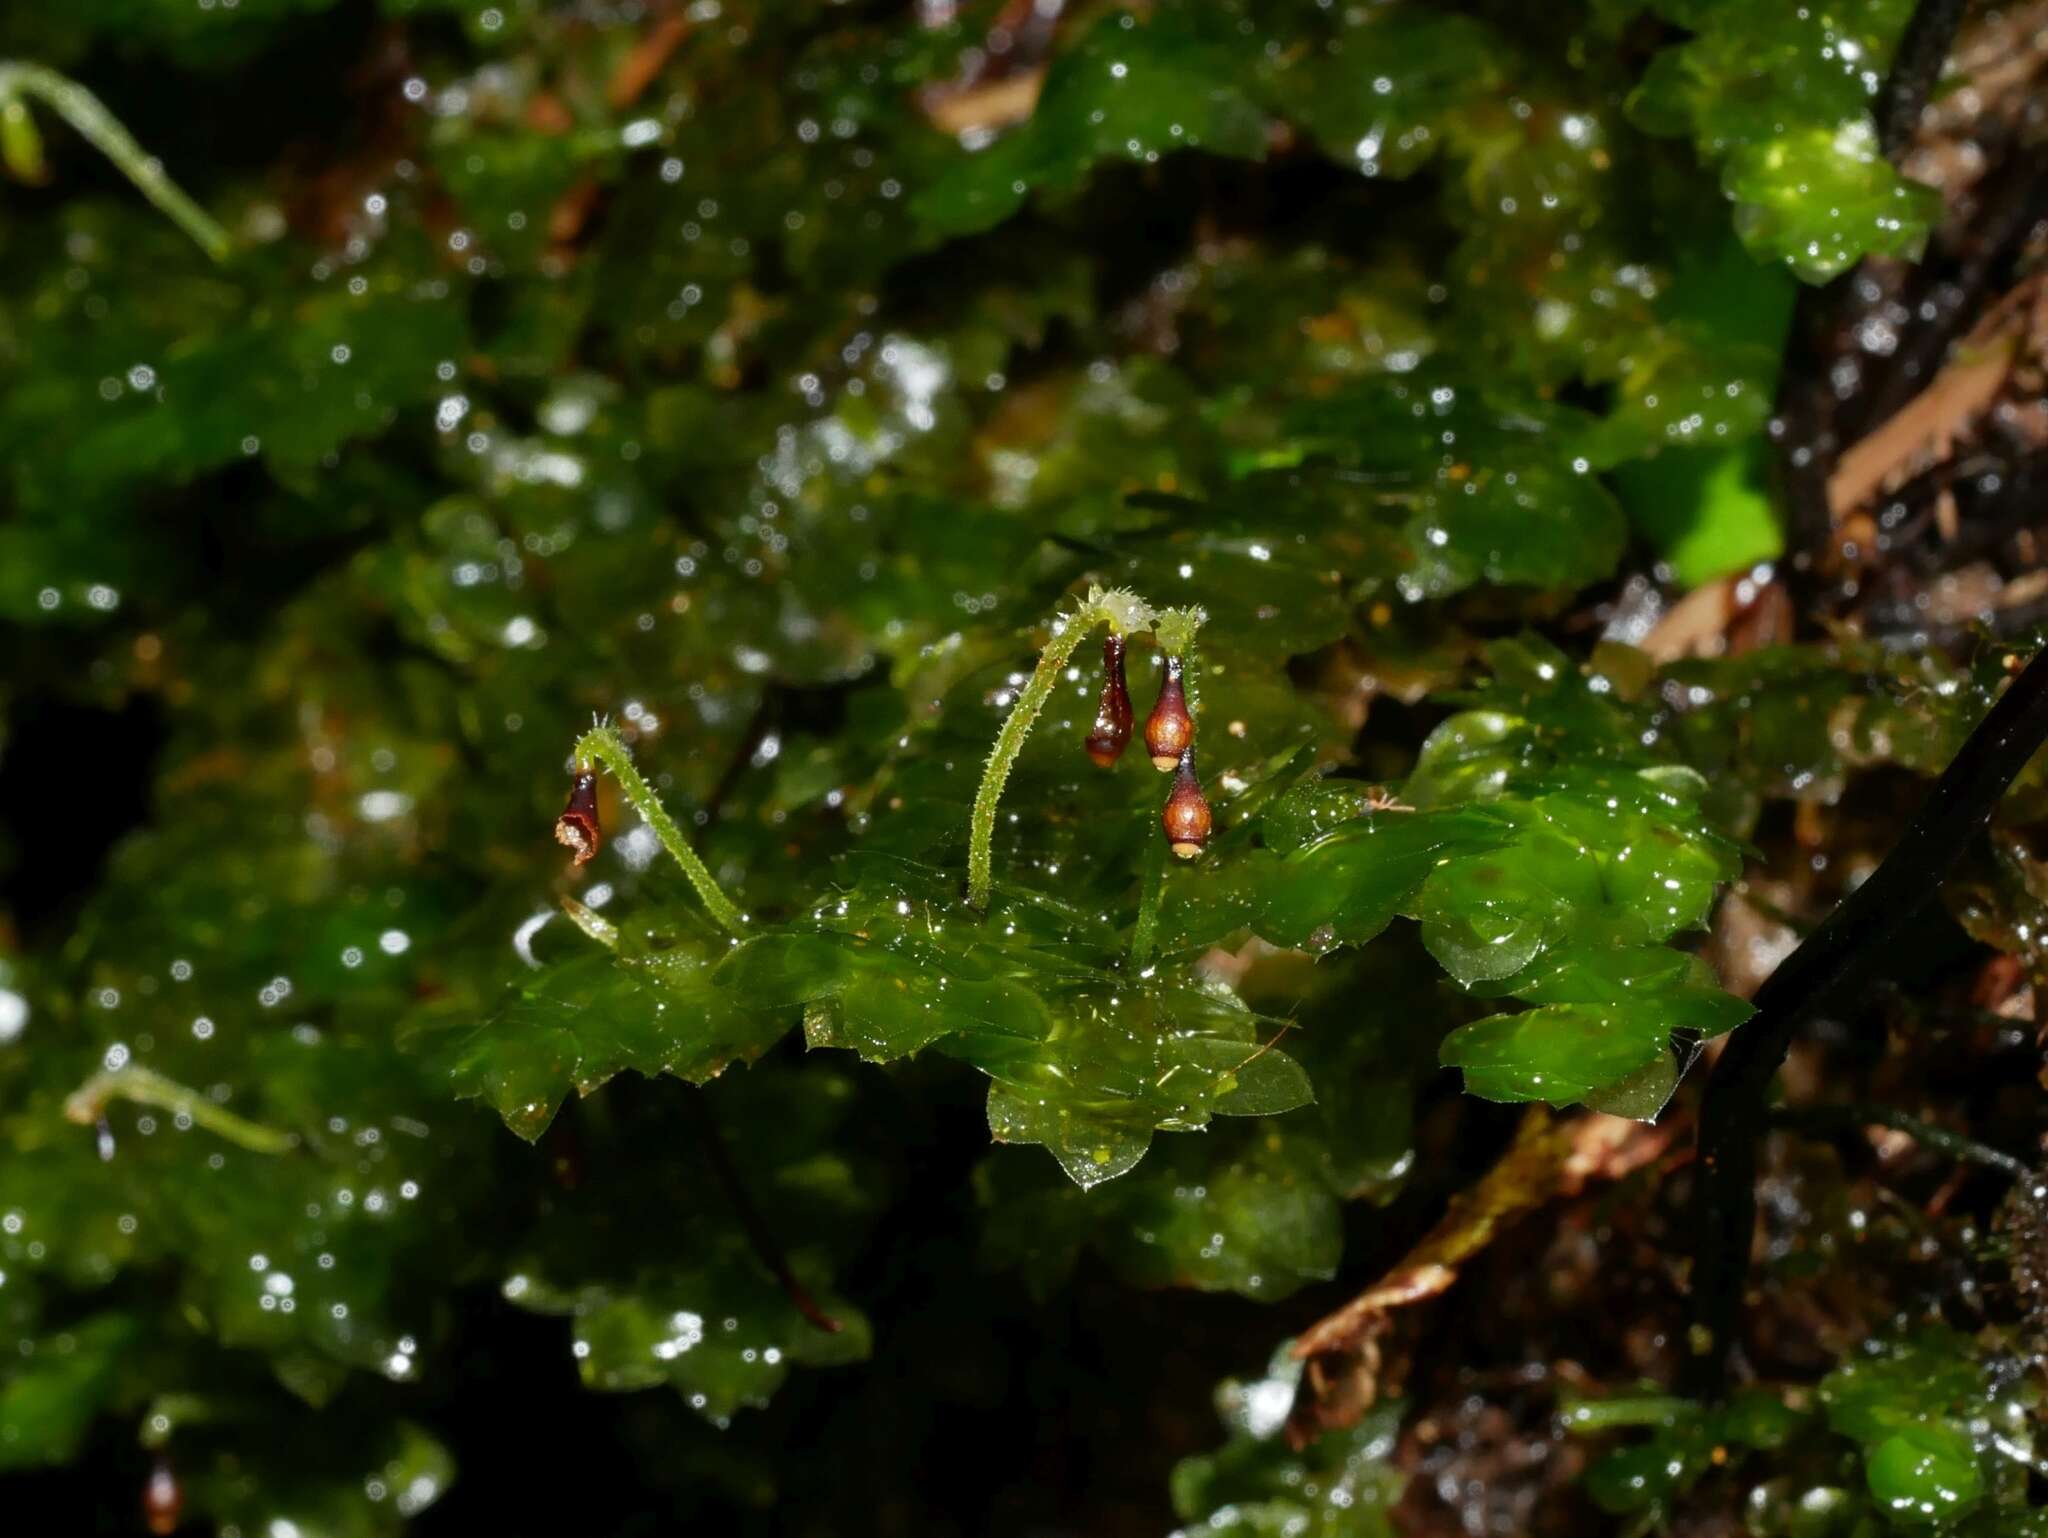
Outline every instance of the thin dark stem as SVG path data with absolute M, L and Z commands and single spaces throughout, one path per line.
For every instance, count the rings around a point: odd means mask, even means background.
M 1837 348 L 1839 325 L 1848 279 L 1842 278 L 1820 287 L 1800 285 L 1789 325 L 1770 430 L 1777 453 L 1780 473 L 1779 491 L 1785 510 L 1787 560 L 1785 574 L 1799 613 L 1812 614 L 1819 610 L 1819 583 L 1834 525 L 1827 486 L 1840 447 L 1833 422 L 1837 401 L 1827 376 L 1829 362 Z
M 1748 1272 L 1755 1219 L 1756 1143 L 1767 1121 L 1766 1097 L 1798 1027 L 1818 1015 L 1842 1015 L 1855 1004 L 1877 969 L 1885 946 L 1907 927 L 1987 820 L 2007 787 L 2048 736 L 2048 652 L 2037 654 L 1993 706 L 1934 786 L 1890 854 L 1768 978 L 1756 994 L 1757 1016 L 1732 1035 L 1707 1087 L 1701 1113 L 1698 1180 L 1694 1198 L 1692 1375 L 1696 1392 L 1714 1394 L 1723 1386 Z
M 725 1191 L 754 1251 L 802 1316 L 820 1330 L 834 1334 L 842 1332 L 842 1322 L 824 1312 L 793 1273 L 785 1253 L 747 1189 L 704 1093 L 694 1092 L 684 1097 L 690 1117 L 706 1156 Z
M 1851 1133 L 1875 1124 L 1905 1133 L 1919 1143 L 1961 1161 L 1997 1169 L 2016 1178 L 2030 1173 L 2025 1162 L 1996 1148 L 1889 1107 L 1864 1103 L 1780 1108 L 1770 1113 L 1769 1124 L 1795 1130 L 1828 1133 Z
M 1846 276 L 1821 287 L 1802 286 L 1795 305 L 1771 423 L 1782 469 L 1781 494 L 1786 505 L 1788 562 L 1785 576 L 1801 613 L 1814 612 L 1833 522 L 1826 488 L 1842 443 L 1841 408 L 1850 403 L 1838 399 L 1827 378 L 1853 291 Z M 1876 106 L 1882 152 L 1895 163 L 1910 142 L 1924 106 L 1941 72 L 1968 0 L 1919 0 L 1894 56 L 1892 69 Z
M 1878 107 L 1879 144 L 1887 158 L 1896 161 L 1916 132 L 1922 110 L 1940 76 L 1969 0 L 1920 0 L 1901 38 Z

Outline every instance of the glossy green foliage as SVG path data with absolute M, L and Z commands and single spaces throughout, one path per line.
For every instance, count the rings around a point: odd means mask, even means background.
M 1696 1484 L 1715 1469 L 1732 1466 L 1739 1470 L 1756 1454 L 1782 1451 L 1812 1420 L 1787 1406 L 1781 1397 L 1760 1388 L 1735 1395 L 1724 1405 L 1704 1407 L 1694 1402 L 1652 1394 L 1625 1394 L 1573 1401 L 1564 1408 L 1565 1425 L 1582 1436 L 1624 1427 L 1653 1427 L 1647 1440 L 1611 1450 L 1590 1466 L 1586 1479 L 1587 1493 L 1600 1508 L 1615 1515 L 1643 1515 L 1645 1526 L 1670 1519 Z
M 1797 284 L 1784 270 L 1757 264 L 1730 238 L 1703 240 L 1678 262 L 1658 304 L 1668 323 L 1667 342 L 1638 354 L 1627 406 L 1594 431 L 1592 458 L 1614 465 L 1612 481 L 1631 518 L 1655 544 L 1683 583 L 1697 583 L 1741 570 L 1781 553 L 1782 539 L 1771 494 L 1769 445 L 1759 434 L 1777 387 L 1778 362 L 1790 323 Z M 1647 458 L 1633 457 L 1645 431 L 1656 433 L 1661 451 Z
M 588 1095 L 625 1069 L 648 1075 L 667 1071 L 696 1084 L 716 1076 L 730 1063 L 756 1058 L 788 1028 L 788 1017 L 718 986 L 723 939 L 700 932 L 709 927 L 691 912 L 673 914 L 687 940 L 657 919 L 637 922 L 612 956 L 588 952 L 541 964 L 514 982 L 501 1009 L 487 1022 L 423 1020 L 413 1041 L 443 1063 L 457 1092 L 487 1100 L 519 1135 L 533 1140 L 548 1128 L 566 1088 Z
M 1895 1525 L 1920 1526 L 1948 1523 L 1968 1515 L 1983 1500 L 1988 1482 L 1980 1465 L 1977 1431 L 1982 1428 L 1993 1468 L 2007 1457 L 1994 1446 L 1999 1434 L 2013 1426 L 2022 1439 L 2030 1436 L 2024 1404 L 1994 1395 L 1966 1337 L 1935 1327 L 1900 1340 L 1874 1344 L 1869 1354 L 1846 1362 L 1822 1382 L 1820 1394 L 1830 1428 L 1862 1445 L 1869 1498 Z
M 1701 1481 L 1733 1476 L 1748 1487 L 1747 1508 L 1755 1530 L 1772 1533 L 1845 1532 L 1885 1529 L 1961 1535 L 2032 1532 L 2041 1514 L 2028 1504 L 2026 1470 L 2037 1436 L 2029 1406 L 2035 1394 L 2000 1367 L 1996 1342 L 1979 1343 L 1941 1326 L 1874 1343 L 1821 1381 L 1817 1404 L 1760 1387 L 1715 1406 L 1647 1394 L 1577 1400 L 1566 1408 L 1565 1421 L 1575 1432 L 1593 1437 L 1625 1427 L 1651 1427 L 1650 1437 L 1606 1452 L 1587 1472 L 1587 1491 L 1604 1510 L 1654 1525 L 1669 1521 Z M 1845 1481 L 1840 1439 L 1857 1444 L 1861 1481 Z
M 388 1534 L 473 1474 L 463 1406 L 513 1400 L 477 1334 L 516 1337 L 536 1419 L 613 1415 L 685 1526 L 775 1504 L 939 1529 L 930 1511 L 845 1496 L 783 1455 L 814 1438 L 840 1479 L 1021 1388 L 965 1350 L 1035 1335 L 984 1320 L 1102 1289 L 1195 1289 L 1236 1334 L 1188 1347 L 1206 1381 L 1266 1354 L 1265 1302 L 1390 1261 L 1361 1220 L 1408 1188 L 1429 1109 L 1473 1093 L 1655 1115 L 1698 1046 L 1747 1013 L 1689 951 L 1765 799 L 1829 792 L 1867 763 L 1934 769 L 1986 704 L 1998 673 L 1821 649 L 1665 669 L 1560 619 L 1661 558 L 1690 580 L 1737 570 L 1777 549 L 1757 461 L 1793 280 L 1861 250 L 1905 250 L 1920 202 L 1852 153 L 1898 6 L 1794 25 L 1745 7 L 1665 6 L 1653 53 L 1617 29 L 1634 7 L 1201 2 L 1076 6 L 1035 32 L 1005 4 L 569 6 L 514 0 L 93 0 L 0 7 L 0 51 L 87 79 L 233 240 L 215 264 L 55 117 L 0 121 L 14 182 L 0 190 L 0 765 L 15 788 L 0 845 L 0 1466 L 22 1472 L 144 1446 L 176 1468 L 192 1520 L 251 1535 Z M 969 806 L 1053 619 L 1096 583 L 1207 614 L 1187 666 L 1214 834 L 1199 861 L 1170 860 L 1159 837 L 1165 783 L 1137 749 L 1106 771 L 1082 754 L 1100 684 L 1092 640 L 1062 672 L 1002 794 L 986 911 L 967 904 Z M 1275 1532 L 1384 1530 L 1394 1411 L 1296 1457 L 1276 1439 L 1285 1374 L 1235 1392 L 1230 1445 L 1175 1481 L 1181 1521 Z M 744 921 L 728 934 L 608 776 L 597 791 L 605 847 L 580 867 L 551 839 L 577 737 L 605 714 Z M 1162 676 L 1156 635 L 1136 636 L 1127 662 L 1141 717 Z
M 585 1386 L 608 1391 L 672 1387 L 696 1413 L 723 1427 L 739 1409 L 763 1406 L 796 1366 L 838 1366 L 865 1358 L 872 1338 L 864 1315 L 830 1288 L 831 1263 L 855 1247 L 875 1215 L 872 1174 L 836 1144 L 857 1099 L 852 1084 L 828 1067 L 807 1065 L 799 1069 L 765 1067 L 731 1087 L 724 1112 L 772 1132 L 750 1136 L 747 1151 L 752 1187 L 805 1242 L 789 1259 L 836 1330 L 807 1318 L 764 1271 L 728 1200 L 690 1200 L 708 1174 L 704 1139 L 724 1136 L 707 1122 L 679 1147 L 635 1143 L 622 1136 L 584 1147 L 576 1179 L 553 1196 L 521 1243 L 500 1289 L 518 1307 L 571 1320 L 572 1353 Z M 635 1195 L 674 1200 L 680 1217 L 652 1235 L 633 1217 Z
M 1425 944 L 1457 985 L 1483 997 L 1517 996 L 1533 1008 L 1462 1025 L 1443 1042 L 1443 1061 L 1463 1069 L 1468 1089 L 1492 1099 L 1590 1103 L 1626 1114 L 1654 1116 L 1701 1042 L 1746 1019 L 1748 1006 L 1722 992 L 1702 964 L 1662 943 L 1702 922 L 1719 884 L 1736 872 L 1735 850 L 1711 825 L 1701 805 L 1702 780 L 1655 749 L 1649 714 L 1617 701 L 1615 678 L 1532 641 L 1498 644 L 1487 655 L 1493 676 L 1472 703 L 1431 734 L 1397 802 L 1382 809 L 1331 783 L 1291 792 L 1269 811 L 1266 858 L 1252 868 L 1248 922 L 1274 942 L 1320 950 L 1372 940 L 1398 914 L 1419 919 Z M 1606 665 L 1627 679 L 1634 666 L 1617 654 Z
M 203 1511 L 221 1526 L 260 1532 L 282 1520 L 306 1535 L 363 1538 L 401 1532 L 442 1497 L 457 1476 L 453 1460 L 445 1447 L 420 1425 L 403 1420 L 336 1437 L 323 1421 L 300 1427 L 267 1420 L 261 1403 L 212 1394 L 180 1394 L 155 1399 L 143 1413 L 141 1438 L 145 1445 L 176 1448 L 176 1463 L 166 1463 L 190 1510 Z M 316 1438 L 306 1434 L 316 1426 L 328 1434 Z
M 18 1468 L 44 1462 L 60 1462 L 74 1455 L 118 1368 L 120 1353 L 133 1341 L 134 1323 L 119 1315 L 102 1315 L 85 1321 L 82 1327 L 40 1339 L 24 1339 L 26 1364 L 15 1371 L 0 1394 L 0 1467 Z
M 1022 1273 L 1035 1291 L 1048 1295 L 1067 1282 L 1083 1253 L 1100 1254 L 1122 1279 L 1141 1287 L 1187 1286 L 1271 1300 L 1333 1275 L 1341 1257 L 1344 1202 L 1387 1202 L 1399 1191 L 1412 1165 L 1411 1101 L 1434 1067 L 1436 1033 L 1417 1022 L 1453 1012 L 1433 987 L 1418 977 L 1412 948 L 1389 946 L 1371 955 L 1358 973 L 1322 967 L 1286 979 L 1297 1028 L 1279 1038 L 1316 1088 L 1316 1103 L 1274 1120 L 1237 1119 L 1212 1126 L 1203 1139 L 1168 1139 L 1132 1174 L 1103 1190 L 1082 1190 L 1042 1167 L 995 1161 L 979 1171 L 979 1194 L 988 1211 L 984 1248 L 994 1265 Z
M 1666 673 L 1663 694 L 1672 704 L 1668 729 L 1686 757 L 1707 779 L 1716 816 L 1727 828 L 1746 833 L 1766 801 L 1790 797 L 1830 802 L 1839 799 L 1853 772 L 1885 764 L 1930 776 L 1943 768 L 1987 710 L 2013 668 L 2016 653 L 1994 646 L 1963 668 L 1937 655 L 1908 655 L 1850 641 L 1826 650 L 1775 648 L 1732 661 L 1678 662 Z M 2042 770 L 2031 765 L 2019 778 L 2015 794 L 2025 803 L 2038 796 Z
M 1936 195 L 1905 180 L 1880 153 L 1870 108 L 1911 7 L 1905 0 L 1856 0 L 1839 6 L 1784 6 L 1769 0 L 1650 0 L 1650 4 L 1614 6 L 1617 17 L 1647 9 L 1695 33 L 1654 59 L 1631 99 L 1632 116 L 1651 131 L 1689 134 L 1705 159 L 1720 166 L 1723 187 L 1735 206 L 1735 229 L 1752 253 L 1788 262 L 1806 280 L 1818 282 L 1840 273 L 1865 254 L 1916 255 L 1939 211 Z
M 1029 122 L 985 153 L 954 165 L 918 196 L 916 211 L 934 237 L 987 229 L 1015 212 L 1031 190 L 1070 191 L 1097 162 L 1115 157 L 1146 163 L 1185 148 L 1256 159 L 1266 148 L 1266 117 L 1239 81 L 1228 47 L 1228 32 L 1191 5 L 1170 7 L 1164 24 L 1126 12 L 1105 15 L 1054 68 Z
M 1260 1379 L 1225 1381 L 1216 1392 L 1217 1407 L 1230 1438 L 1217 1452 L 1184 1460 L 1173 1472 L 1172 1491 L 1176 1513 L 1186 1525 L 1177 1534 L 1224 1533 L 1256 1538 L 1289 1538 L 1300 1533 L 1322 1538 L 1387 1538 L 1396 1531 L 1389 1509 L 1401 1494 L 1405 1480 L 1388 1462 L 1401 1415 L 1399 1404 L 1383 1406 L 1351 1428 L 1323 1437 L 1306 1450 L 1294 1453 L 1281 1433 L 1302 1369 L 1283 1348 Z

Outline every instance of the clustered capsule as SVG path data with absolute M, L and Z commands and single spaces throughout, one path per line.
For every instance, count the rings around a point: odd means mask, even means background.
M 1212 813 L 1195 771 L 1193 748 L 1189 745 L 1178 760 L 1167 800 L 1162 811 L 1162 825 L 1172 852 L 1182 858 L 1194 858 L 1203 851 L 1212 829 Z
M 1104 676 L 1094 727 L 1083 744 L 1091 760 L 1100 767 L 1109 768 L 1118 761 L 1130 742 L 1134 717 L 1126 677 L 1124 637 L 1112 631 L 1105 636 L 1103 644 Z
M 1187 704 L 1182 655 L 1167 655 L 1159 695 L 1144 727 L 1146 747 L 1156 769 L 1174 775 L 1160 820 L 1170 848 L 1180 858 L 1195 858 L 1205 848 L 1213 827 L 1213 815 L 1195 770 L 1194 747 L 1195 724 Z M 1105 674 L 1094 726 L 1084 744 L 1091 760 L 1107 769 L 1119 759 L 1131 736 L 1132 712 L 1126 676 L 1124 638 L 1113 633 L 1104 640 Z
M 598 813 L 596 769 L 594 765 L 585 764 L 578 767 L 567 803 L 556 824 L 555 835 L 558 841 L 573 851 L 573 863 L 578 866 L 585 864 L 597 854 L 603 842 Z
M 1161 772 L 1175 772 L 1194 741 L 1194 723 L 1187 706 L 1183 676 L 1183 658 L 1170 653 L 1165 659 L 1163 677 L 1159 694 L 1145 725 L 1145 740 L 1155 768 Z

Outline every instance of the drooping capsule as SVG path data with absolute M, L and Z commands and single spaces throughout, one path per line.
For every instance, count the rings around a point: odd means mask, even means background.
M 1195 771 L 1193 749 L 1189 747 L 1183 751 L 1176 764 L 1174 777 L 1162 814 L 1162 825 L 1173 855 L 1190 860 L 1201 854 L 1210 836 L 1213 825 L 1212 812 Z
M 1183 678 L 1183 662 L 1179 655 L 1170 654 L 1165 658 L 1164 673 L 1158 697 L 1145 725 L 1145 741 L 1154 766 L 1161 772 L 1174 771 L 1194 741 L 1194 723 L 1187 707 Z
M 555 826 L 555 836 L 560 843 L 572 850 L 574 865 L 581 866 L 594 857 L 602 846 L 602 833 L 598 815 L 597 778 L 594 766 L 584 765 L 577 769 L 568 801 Z
M 1121 635 L 1112 633 L 1105 636 L 1103 644 L 1104 677 L 1094 725 L 1084 744 L 1089 757 L 1098 766 L 1108 768 L 1114 765 L 1128 746 L 1132 733 L 1134 715 L 1126 678 L 1125 641 Z
M 144 1486 L 142 1501 L 142 1511 L 148 1531 L 159 1538 L 168 1538 L 180 1525 L 184 1502 L 183 1490 L 168 1459 L 159 1458 L 154 1464 Z

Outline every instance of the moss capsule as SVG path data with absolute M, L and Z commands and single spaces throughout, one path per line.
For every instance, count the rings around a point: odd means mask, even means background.
M 1172 784 L 1162 812 L 1162 826 L 1172 851 L 1177 856 L 1190 859 L 1199 855 L 1206 845 L 1213 827 L 1212 812 L 1195 771 L 1192 747 L 1183 751 L 1177 763 Z
M 592 765 L 578 767 L 568 801 L 555 826 L 555 836 L 559 842 L 573 851 L 575 865 L 581 866 L 594 857 L 603 844 L 598 812 L 596 771 Z
M 1183 677 L 1183 664 L 1180 656 L 1169 654 L 1165 660 L 1165 670 L 1158 697 L 1145 725 L 1145 740 L 1155 768 L 1162 772 L 1174 771 L 1194 741 L 1194 723 L 1187 707 Z
M 1104 769 L 1113 766 L 1122 755 L 1131 739 L 1134 715 L 1127 684 L 1124 637 L 1113 632 L 1105 636 L 1103 644 L 1104 677 L 1094 725 L 1083 746 L 1093 762 Z

